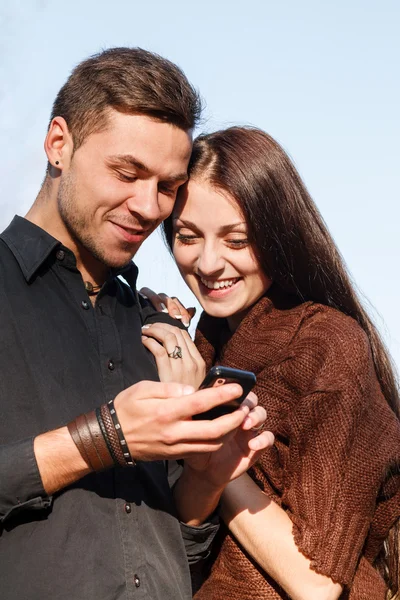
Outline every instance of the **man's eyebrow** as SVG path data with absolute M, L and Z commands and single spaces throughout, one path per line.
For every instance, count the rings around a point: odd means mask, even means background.
M 128 154 L 124 154 L 122 155 L 113 155 L 108 158 L 108 162 L 119 163 L 124 164 L 128 166 L 132 166 L 149 174 L 150 169 L 143 163 L 137 159 L 132 155 Z
M 133 167 L 146 173 L 151 173 L 150 168 L 130 154 L 124 154 L 122 155 L 113 155 L 108 158 L 108 162 L 113 163 L 119 163 L 125 165 L 129 167 Z M 187 172 L 184 172 L 164 178 L 163 181 L 174 182 L 179 182 L 183 183 L 188 180 L 188 176 Z

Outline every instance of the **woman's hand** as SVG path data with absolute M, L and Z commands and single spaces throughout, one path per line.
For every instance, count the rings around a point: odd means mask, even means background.
M 156 323 L 149 325 L 144 325 L 142 329 L 143 334 L 142 339 L 143 345 L 153 354 L 155 358 L 160 379 L 163 382 L 177 382 L 191 385 L 196 389 L 199 387 L 205 376 L 205 363 L 192 340 L 187 332 L 177 327 L 163 323 Z
M 264 408 L 258 405 L 258 399 L 254 393 L 250 392 L 239 408 L 247 415 L 242 424 L 239 428 L 227 436 L 220 449 L 212 453 L 194 456 L 185 459 L 185 468 L 198 478 L 203 479 L 206 484 L 218 488 L 222 488 L 230 482 L 239 477 L 249 469 L 258 459 L 263 452 L 274 444 L 274 435 L 269 431 L 258 431 L 263 425 L 266 419 L 266 412 Z
M 163 293 L 158 294 L 149 288 L 143 286 L 139 293 L 146 299 L 150 301 L 150 302 L 156 310 L 167 313 L 172 317 L 181 320 L 185 327 L 189 327 L 191 320 L 195 314 L 196 310 L 194 307 L 187 308 L 175 297 L 170 297 Z
M 274 435 L 268 431 L 258 432 L 266 417 L 266 410 L 259 406 L 255 393 L 251 392 L 236 412 L 243 412 L 245 416 L 240 427 L 225 436 L 214 452 L 186 456 L 183 472 L 174 489 L 174 496 L 179 517 L 182 521 L 195 526 L 200 525 L 215 509 L 226 485 L 246 472 L 258 459 L 263 452 L 274 443 Z M 203 422 L 221 426 L 227 417 L 233 415 L 226 415 L 210 421 Z

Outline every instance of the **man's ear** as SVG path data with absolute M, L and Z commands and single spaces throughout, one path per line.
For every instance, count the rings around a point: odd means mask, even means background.
M 64 118 L 58 116 L 52 119 L 44 144 L 44 148 L 49 162 L 50 167 L 61 170 L 69 166 L 73 152 L 73 144 L 72 137 L 69 131 L 68 126 Z

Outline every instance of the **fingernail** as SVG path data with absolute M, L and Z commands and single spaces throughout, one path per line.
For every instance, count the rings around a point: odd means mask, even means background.
M 165 304 L 164 303 L 160 303 L 161 309 L 162 312 L 167 313 L 168 313 L 168 310 Z
M 142 341 L 145 340 L 149 339 L 148 336 L 146 336 L 142 335 Z
M 181 320 L 182 319 L 182 315 L 178 313 L 177 313 L 173 315 L 175 319 L 177 319 Z
M 191 323 L 186 320 L 182 319 L 182 323 L 185 327 L 189 327 L 190 324 Z
M 150 325 L 144 325 L 143 327 L 142 325 L 142 330 L 147 329 L 151 328 L 150 327 Z
M 147 299 L 149 298 L 144 294 L 141 292 L 138 293 L 140 294 L 142 298 Z

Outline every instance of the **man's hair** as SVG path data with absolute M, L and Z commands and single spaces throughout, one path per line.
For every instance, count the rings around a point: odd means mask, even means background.
M 140 114 L 173 124 L 184 130 L 190 130 L 198 123 L 201 112 L 201 101 L 198 93 L 189 82 L 180 68 L 168 60 L 158 55 L 140 48 L 130 48 L 123 47 L 108 49 L 91 57 L 77 65 L 55 99 L 50 121 L 57 116 L 63 116 L 71 133 L 75 150 L 81 146 L 86 137 L 105 128 L 107 124 L 108 108 L 127 114 Z

